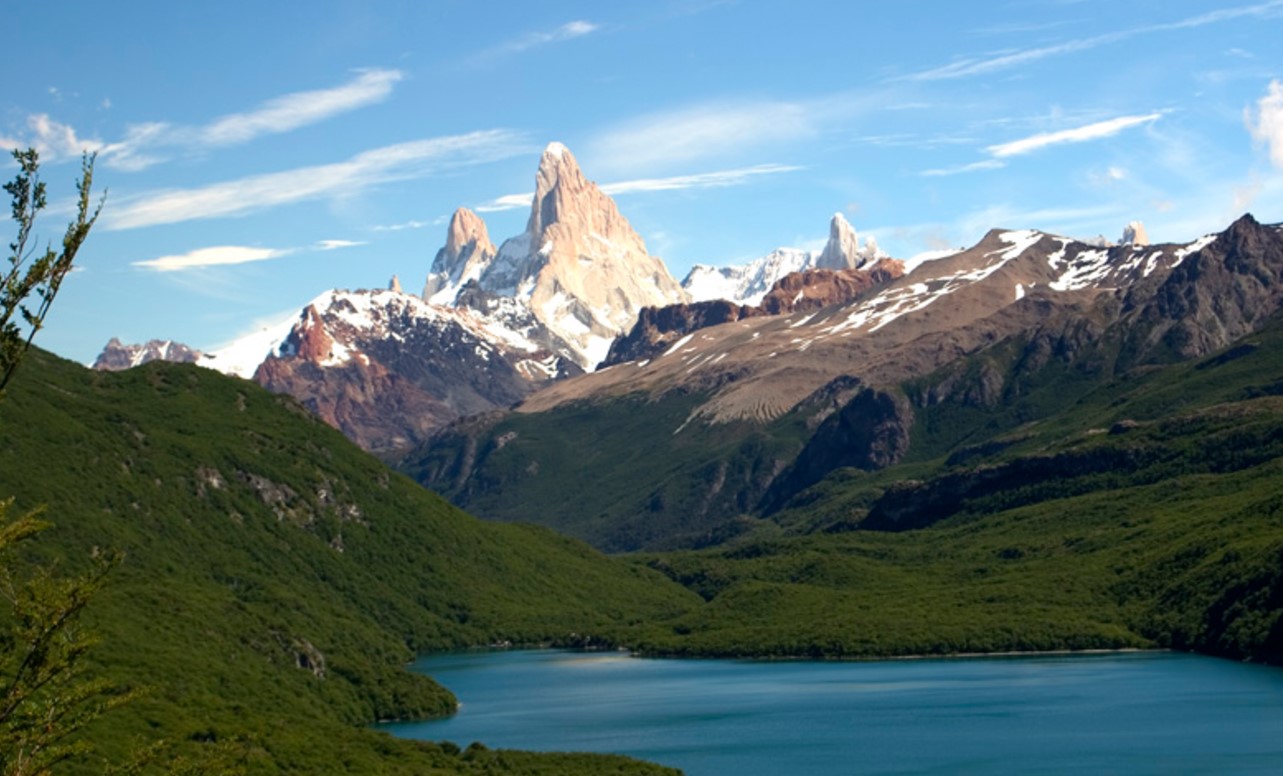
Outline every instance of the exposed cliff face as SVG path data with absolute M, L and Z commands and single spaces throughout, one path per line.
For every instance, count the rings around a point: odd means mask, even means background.
M 602 366 L 649 359 L 660 355 L 682 338 L 698 330 L 759 316 L 811 311 L 851 301 L 867 291 L 895 280 L 904 273 L 902 262 L 887 259 L 861 270 L 808 270 L 790 274 L 778 281 L 757 306 L 739 305 L 723 299 L 643 309 L 632 329 L 614 342 Z
M 582 371 L 550 350 L 547 332 L 520 307 L 507 300 L 491 300 L 485 317 L 467 309 L 453 310 L 429 305 L 414 297 L 390 291 L 364 292 L 329 292 L 306 307 L 283 340 L 258 367 L 253 379 L 271 390 L 295 396 L 318 415 L 370 451 L 402 450 L 425 439 L 431 431 L 460 417 L 512 405 L 546 383 Z
M 116 371 L 126 369 L 155 360 L 159 360 L 186 363 L 197 361 L 201 355 L 200 351 L 190 348 L 186 345 L 168 340 L 151 340 L 146 343 L 125 345 L 118 338 L 112 337 L 93 363 L 92 368 L 97 370 Z
M 527 305 L 534 317 L 566 346 L 563 354 L 591 371 L 604 358 L 613 339 L 633 325 L 641 308 L 685 301 L 686 295 L 661 261 L 648 253 L 644 242 L 610 198 L 586 178 L 571 152 L 559 143 L 551 143 L 542 154 L 536 176 L 530 215 L 525 233 L 505 241 L 496 252 L 479 218 L 466 209 L 456 212 L 444 248 L 437 255 L 424 295 L 435 303 L 458 305 L 468 285 L 494 296 L 513 298 Z
M 424 301 L 447 306 L 456 304 L 458 291 L 470 282 L 479 279 L 496 255 L 497 250 L 491 241 L 484 221 L 474 212 L 466 208 L 459 208 L 452 216 L 447 232 L 446 244 L 436 254 L 423 291 Z
M 829 239 L 820 254 L 793 248 L 779 248 L 767 255 L 745 265 L 724 267 L 694 266 L 681 284 L 694 302 L 721 299 L 748 306 L 760 306 L 766 294 L 787 275 L 817 269 L 844 270 L 867 267 L 880 259 L 889 258 L 878 249 L 877 241 L 870 235 L 862 248 L 855 230 L 841 213 L 831 218 Z

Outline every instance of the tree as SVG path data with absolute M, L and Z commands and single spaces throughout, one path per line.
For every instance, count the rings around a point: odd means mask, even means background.
M 16 240 L 10 244 L 9 264 L 0 289 L 0 396 L 39 330 L 79 250 L 97 219 L 105 201 L 105 191 L 91 215 L 89 210 L 95 154 L 85 154 L 82 160 L 82 173 L 77 182 L 78 202 L 77 218 L 69 225 L 63 238 L 61 252 L 47 245 L 43 254 L 32 260 L 36 249 L 32 243 L 32 233 L 37 215 L 46 205 L 46 186 L 39 178 L 39 162 L 37 150 L 29 148 L 25 151 L 15 150 L 11 153 L 21 169 L 14 180 L 4 185 L 4 189 L 12 198 L 12 218 L 19 225 Z M 28 306 L 28 300 L 34 293 L 36 301 L 33 308 Z M 15 313 L 27 327 L 25 335 Z
M 94 553 L 92 569 L 81 577 L 63 578 L 50 567 L 27 568 L 22 574 L 16 570 L 15 549 L 49 526 L 42 518 L 42 507 L 11 518 L 12 499 L 0 500 L 0 592 L 12 608 L 7 631 L 0 631 L 0 775 L 46 774 L 56 764 L 85 751 L 86 745 L 73 739 L 73 733 L 110 708 L 130 697 L 104 681 L 85 677 L 81 660 L 95 641 L 79 627 L 79 617 L 120 557 L 114 554 Z M 18 230 L 0 286 L 0 397 L 38 332 L 78 252 L 102 209 L 102 200 L 90 211 L 94 155 L 86 154 L 82 160 L 82 173 L 77 182 L 78 213 L 65 232 L 60 251 L 48 245 L 41 254 L 32 243 L 36 217 L 46 205 L 46 188 L 39 178 L 39 157 L 34 149 L 12 152 L 20 171 L 3 189 L 12 196 L 12 215 Z

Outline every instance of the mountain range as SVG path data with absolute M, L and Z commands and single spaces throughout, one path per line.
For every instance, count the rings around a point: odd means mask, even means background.
M 720 270 L 698 265 L 680 285 L 618 210 L 613 200 L 586 178 L 569 148 L 552 142 L 540 158 L 526 231 L 495 246 L 480 215 L 462 207 L 450 219 L 445 242 L 429 268 L 421 297 L 404 293 L 395 277 L 385 290 L 330 290 L 305 305 L 296 316 L 205 354 L 163 340 L 130 346 L 111 339 L 93 365 L 99 369 L 122 369 L 155 359 L 187 361 L 259 382 L 273 391 L 289 393 L 368 450 L 389 454 L 406 451 L 451 421 L 484 411 L 505 409 L 552 382 L 594 370 L 609 357 L 614 340 L 629 331 L 645 311 L 716 298 L 754 306 L 786 275 L 811 269 L 854 270 L 884 257 L 870 237 L 862 247 L 852 227 L 840 214 L 833 217 L 829 242 L 819 254 L 783 248 L 749 265 Z

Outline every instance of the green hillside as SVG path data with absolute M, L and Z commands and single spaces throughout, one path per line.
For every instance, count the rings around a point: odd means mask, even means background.
M 943 402 L 920 412 L 914 430 L 917 453 L 904 463 L 874 473 L 843 469 L 793 499 L 788 508 L 759 523 L 757 533 L 718 549 L 650 556 L 648 561 L 706 598 L 704 610 L 684 616 L 672 635 L 649 644 L 653 651 L 676 654 L 866 655 L 1166 646 L 1283 663 L 1283 326 L 1278 322 L 1212 357 L 1094 382 L 1070 379 L 1059 369 L 1024 374 L 1000 349 L 954 367 L 954 371 L 1005 371 L 1008 397 L 987 407 Z M 905 388 L 910 393 L 926 390 L 942 373 Z
M 377 720 L 447 714 L 455 705 L 448 690 L 403 669 L 416 652 L 500 642 L 607 645 L 630 640 L 641 623 L 661 621 L 694 608 L 699 599 L 650 570 L 605 558 L 585 545 L 539 528 L 481 523 L 380 464 L 286 398 L 272 395 L 249 383 L 190 366 L 151 364 L 122 373 L 96 373 L 44 353 L 32 353 L 0 409 L 0 493 L 16 496 L 16 510 L 45 504 L 54 527 L 29 544 L 27 561 L 56 564 L 59 574 L 74 574 L 97 548 L 119 548 L 127 557 L 87 612 L 86 625 L 102 637 L 90 657 L 98 673 L 142 692 L 142 698 L 106 716 L 89 733 L 100 755 L 118 762 L 141 742 L 165 739 L 183 759 L 218 753 L 254 773 L 651 772 L 651 767 L 617 758 L 488 752 L 398 741 L 362 727 Z M 102 764 L 91 758 L 80 762 L 81 772 L 100 773 Z

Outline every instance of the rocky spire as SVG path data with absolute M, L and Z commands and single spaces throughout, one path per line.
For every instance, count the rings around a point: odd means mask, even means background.
M 440 304 L 452 304 L 460 289 L 467 281 L 479 278 L 498 252 L 490 239 L 484 221 L 474 212 L 466 208 L 459 208 L 452 216 L 447 232 L 446 244 L 435 256 L 423 293 L 424 300 Z
M 395 273 L 391 279 L 388 287 L 390 291 L 397 293 L 403 293 L 402 287 L 398 277 Z
M 515 286 L 530 289 L 530 307 L 537 318 L 578 350 L 580 364 L 591 370 L 605 356 L 611 340 L 632 326 L 638 311 L 644 306 L 660 306 L 686 300 L 685 293 L 660 260 L 648 254 L 644 241 L 619 211 L 614 201 L 584 176 L 572 154 L 563 144 L 551 142 L 541 156 L 527 232 L 529 257 Z
M 828 242 L 816 262 L 815 267 L 825 269 L 855 269 L 863 263 L 859 247 L 858 235 L 855 230 L 841 213 L 835 213 L 832 217 Z
M 1127 245 L 1144 246 L 1149 245 L 1149 239 L 1143 223 L 1139 221 L 1133 221 L 1128 223 L 1124 229 L 1120 244 Z

